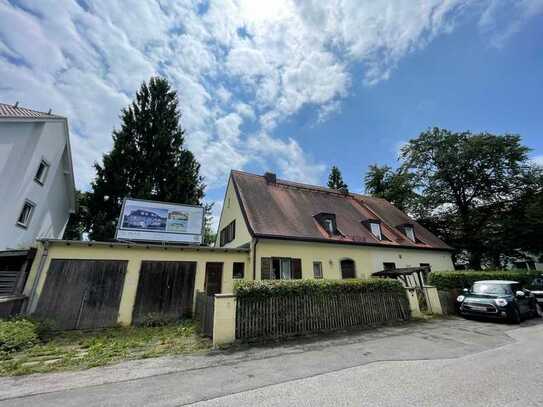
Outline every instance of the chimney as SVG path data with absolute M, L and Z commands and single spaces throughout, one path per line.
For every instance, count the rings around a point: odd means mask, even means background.
M 267 172 L 264 174 L 264 178 L 265 178 L 267 183 L 270 184 L 275 184 L 276 182 L 276 175 L 275 173 Z
M 17 108 L 19 104 L 19 101 L 16 101 L 14 105 L 14 108 Z
M 50 114 L 52 113 L 52 109 L 50 108 L 47 114 L 51 115 Z

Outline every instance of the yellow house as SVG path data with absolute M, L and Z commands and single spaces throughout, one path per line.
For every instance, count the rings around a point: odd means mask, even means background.
M 452 270 L 451 248 L 427 230 L 385 200 L 277 179 L 275 175 L 268 173 L 262 176 L 232 170 L 227 187 L 215 247 L 169 245 L 122 242 L 97 242 L 50 240 L 40 242 L 23 293 L 28 299 L 26 312 L 53 319 L 61 329 L 93 328 L 118 324 L 144 323 L 147 318 L 157 316 L 178 318 L 193 312 L 198 290 L 210 295 L 232 293 L 235 279 L 259 280 L 263 279 L 366 278 L 378 271 L 397 268 L 426 266 L 434 270 Z
M 250 258 L 250 270 L 245 274 L 246 279 L 351 278 L 368 278 L 375 272 L 388 269 L 426 266 L 435 271 L 453 269 L 450 247 L 422 226 L 385 200 L 353 193 L 346 193 L 322 187 L 281 180 L 271 173 L 261 176 L 238 171 L 232 171 L 228 182 L 215 245 L 222 248 L 249 248 Z

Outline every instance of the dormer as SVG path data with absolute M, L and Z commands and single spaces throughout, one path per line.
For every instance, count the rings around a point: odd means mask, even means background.
M 417 241 L 413 224 L 409 223 L 404 223 L 406 224 L 399 225 L 398 224 L 397 229 L 401 231 L 407 238 L 413 242 Z
M 383 236 L 381 227 L 381 223 L 382 223 L 380 219 L 368 219 L 361 222 L 372 234 L 377 240 L 383 240 Z
M 324 230 L 331 236 L 340 234 L 337 228 L 336 215 L 331 213 L 320 213 L 314 216 L 314 217 Z

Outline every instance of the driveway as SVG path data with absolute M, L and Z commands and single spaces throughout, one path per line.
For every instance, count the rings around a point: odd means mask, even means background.
M 146 405 L 177 406 L 195 403 L 200 406 L 237 406 L 332 405 L 336 406 L 385 405 L 516 405 L 532 405 L 543 396 L 539 378 L 543 377 L 543 324 L 541 320 L 530 320 L 517 327 L 505 324 L 469 321 L 454 318 L 424 322 L 414 322 L 399 326 L 310 338 L 274 345 L 245 347 L 198 356 L 162 358 L 137 361 L 85 371 L 0 379 L 0 406 L 99 405 L 118 406 L 135 406 Z

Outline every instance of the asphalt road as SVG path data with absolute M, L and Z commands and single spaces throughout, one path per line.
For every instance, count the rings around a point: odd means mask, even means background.
M 451 319 L 310 339 L 298 340 L 275 346 L 248 347 L 196 357 L 161 358 L 78 372 L 0 379 L 0 406 L 121 406 L 159 405 L 164 406 L 194 405 L 199 406 L 371 406 L 539 406 L 543 397 L 543 322 L 539 320 L 526 321 L 519 328 L 510 325 Z

